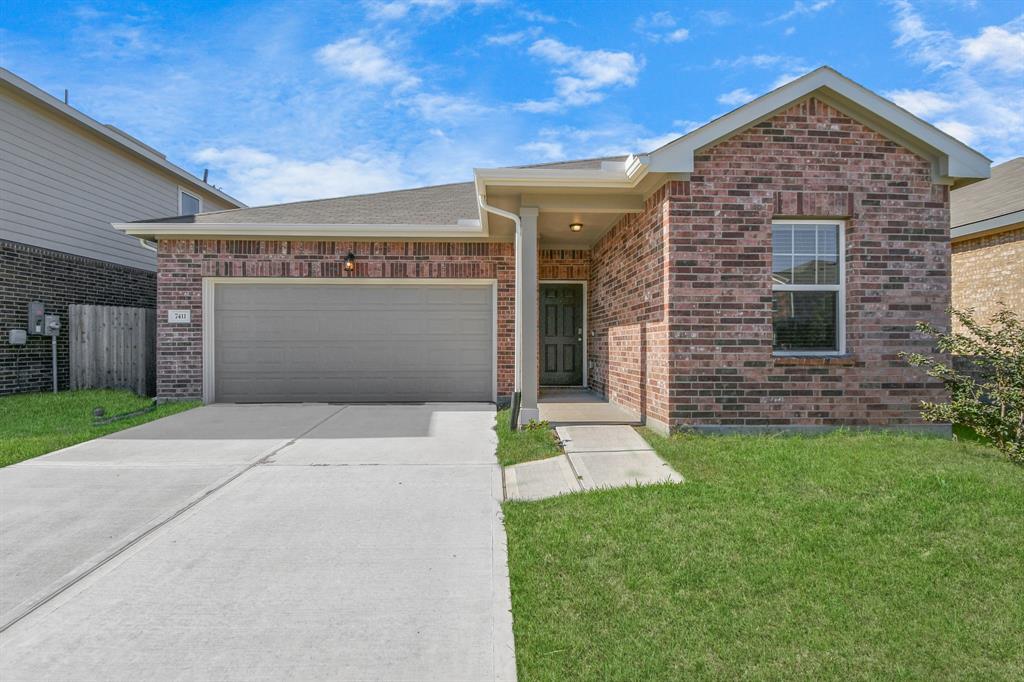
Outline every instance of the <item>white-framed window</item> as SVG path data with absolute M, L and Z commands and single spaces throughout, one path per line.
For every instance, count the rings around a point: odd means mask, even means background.
M 178 190 L 178 215 L 192 215 L 202 212 L 202 203 L 200 197 L 179 187 Z
M 836 355 L 845 353 L 845 225 L 843 221 L 819 220 L 776 220 L 772 225 L 773 352 L 778 355 Z

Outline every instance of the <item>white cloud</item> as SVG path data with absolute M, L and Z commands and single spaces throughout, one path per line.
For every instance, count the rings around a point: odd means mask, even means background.
M 459 122 L 484 115 L 491 111 L 490 107 L 472 98 L 454 95 L 418 93 L 407 101 L 419 115 L 426 120 L 453 123 Z
M 538 23 L 545 23 L 550 24 L 557 23 L 558 19 L 554 16 L 546 14 L 542 12 L 534 10 L 518 10 L 516 14 L 528 21 Z
M 411 184 L 414 180 L 403 173 L 403 165 L 397 156 L 367 151 L 310 162 L 284 158 L 249 147 L 240 146 L 222 149 L 212 147 L 204 149 L 194 155 L 194 161 L 210 165 L 218 176 L 227 177 L 227 184 L 238 189 L 235 194 L 252 206 L 303 200 L 315 197 L 331 197 L 390 190 Z
M 700 10 L 695 14 L 702 20 L 714 26 L 724 26 L 734 23 L 735 19 L 729 11 L 725 10 Z
M 716 99 L 721 104 L 731 106 L 737 106 L 753 100 L 756 96 L 748 90 L 744 88 L 738 88 L 720 95 Z
M 927 87 L 888 93 L 896 102 L 962 141 L 978 148 L 998 162 L 1019 155 L 1024 145 L 1024 88 L 1020 75 L 1024 70 L 1020 60 L 1023 42 L 1024 18 L 1020 17 L 1003 25 L 982 27 L 974 36 L 959 38 L 949 31 L 931 28 L 908 0 L 896 0 L 893 27 L 896 33 L 895 45 L 907 51 L 910 59 L 923 65 L 926 76 L 932 81 Z
M 406 18 L 410 13 L 417 11 L 423 15 L 435 18 L 444 17 L 467 5 L 476 6 L 495 4 L 496 0 L 370 0 L 363 3 L 369 18 L 381 21 L 394 21 Z
M 659 42 L 674 43 L 686 40 L 689 36 L 689 31 L 685 28 L 677 27 L 677 21 L 673 15 L 665 10 L 650 15 L 638 17 L 634 23 L 634 29 L 653 42 Z
M 537 112 L 557 110 L 564 107 L 591 104 L 603 100 L 606 96 L 605 90 L 612 87 L 623 86 L 627 87 L 635 85 L 642 63 L 630 53 L 601 50 L 588 51 L 578 47 L 566 45 L 555 39 L 546 38 L 534 42 L 528 50 L 529 54 L 552 64 L 556 73 L 555 84 L 556 99 L 541 101 L 532 100 L 518 106 L 521 110 Z
M 773 90 L 789 83 L 806 74 L 803 72 L 784 72 L 777 77 L 770 86 L 770 90 Z
M 792 36 L 796 31 L 795 27 L 791 26 L 789 26 L 784 30 L 783 35 L 786 37 Z
M 546 161 L 555 161 L 562 160 L 566 158 L 564 147 L 560 142 L 544 141 L 534 141 L 520 146 L 519 149 L 525 152 L 533 159 L 538 159 Z
M 403 89 L 414 87 L 421 81 L 402 64 L 389 56 L 388 51 L 362 37 L 354 37 L 341 40 L 327 45 L 319 49 L 316 54 L 317 60 L 335 72 L 370 85 L 393 85 Z
M 905 109 L 922 118 L 944 113 L 951 111 L 957 106 L 956 102 L 951 100 L 944 96 L 928 90 L 910 90 L 904 89 L 884 93 L 886 97 Z
M 771 19 L 769 23 L 789 20 L 801 16 L 806 16 L 815 14 L 829 7 L 834 4 L 835 0 L 817 0 L 813 2 L 806 2 L 802 0 L 796 0 L 791 8 L 786 12 Z
M 486 36 L 485 41 L 488 45 L 506 46 L 520 43 L 529 38 L 536 38 L 543 30 L 539 27 L 532 27 L 528 29 L 502 34 L 497 34 Z
M 983 29 L 980 35 L 975 38 L 969 38 L 961 41 L 961 52 L 967 63 L 971 65 L 986 66 L 1008 73 L 1024 73 L 1024 29 L 1014 32 L 998 26 L 988 26 Z

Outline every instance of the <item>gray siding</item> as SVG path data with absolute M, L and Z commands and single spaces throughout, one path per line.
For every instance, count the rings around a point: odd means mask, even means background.
M 35 104 L 7 88 L 0 87 L 0 238 L 109 262 L 150 270 L 156 270 L 155 254 L 141 247 L 136 239 L 116 232 L 109 223 L 176 215 L 179 178 L 117 148 L 94 133 Z M 191 188 L 203 198 L 203 210 L 218 210 L 231 207 L 220 200 Z

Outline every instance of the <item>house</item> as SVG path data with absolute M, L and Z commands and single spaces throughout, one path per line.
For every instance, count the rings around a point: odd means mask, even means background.
M 952 283 L 952 304 L 957 309 L 973 308 L 978 320 L 987 321 L 1003 304 L 1024 319 L 1024 157 L 1019 157 L 991 168 L 991 179 L 953 191 L 951 197 Z M 960 329 L 959 322 L 954 321 L 954 329 Z
M 920 428 L 919 400 L 940 398 L 942 387 L 899 359 L 900 351 L 928 351 L 931 344 L 913 330 L 919 319 L 947 327 L 950 296 L 949 191 L 989 176 L 989 159 L 827 67 L 821 67 L 647 154 L 531 167 L 475 169 L 472 182 L 114 225 L 122 233 L 158 241 L 158 393 L 164 399 L 199 398 L 209 401 L 506 401 L 514 392 L 521 395 L 520 422 L 537 417 L 540 386 L 587 385 L 663 432 L 687 428 L 712 430 L 823 429 L 839 425 Z
M 27 308 L 29 301 L 42 301 L 47 312 L 58 314 L 63 328 L 58 340 L 58 386 L 67 389 L 69 372 L 67 320 L 68 304 L 91 304 L 154 307 L 156 302 L 156 254 L 139 240 L 111 229 L 111 222 L 164 215 L 243 207 L 242 203 L 167 161 L 165 156 L 113 126 L 101 124 L 7 70 L 0 68 L 0 331 L 0 394 L 50 389 L 52 380 L 50 339 L 44 336 L 28 336 L 26 345 L 8 344 L 8 330 L 27 328 Z

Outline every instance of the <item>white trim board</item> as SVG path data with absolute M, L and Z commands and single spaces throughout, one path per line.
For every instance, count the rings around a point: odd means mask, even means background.
M 202 279 L 202 298 L 201 302 L 202 318 L 202 399 L 205 404 L 215 403 L 215 370 L 214 335 L 215 287 L 219 285 L 242 285 L 285 284 L 301 286 L 306 285 L 371 286 L 375 285 L 428 286 L 450 286 L 454 285 L 477 286 L 490 286 L 492 290 L 492 400 L 497 403 L 498 395 L 497 359 L 498 355 L 498 283 L 496 279 L 416 278 L 300 278 L 275 277 L 207 277 Z

